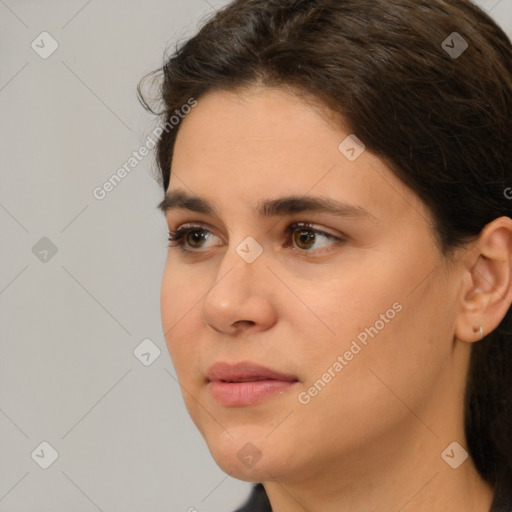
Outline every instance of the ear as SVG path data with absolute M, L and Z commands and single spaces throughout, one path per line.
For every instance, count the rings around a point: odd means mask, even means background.
M 479 341 L 482 337 L 479 331 L 479 326 L 483 327 L 483 336 L 487 335 L 497 327 L 506 314 L 511 304 L 512 294 L 512 219 L 508 217 L 500 217 L 487 224 L 464 258 L 463 278 L 464 282 L 461 291 L 461 302 L 455 325 L 455 335 L 457 339 L 468 342 Z

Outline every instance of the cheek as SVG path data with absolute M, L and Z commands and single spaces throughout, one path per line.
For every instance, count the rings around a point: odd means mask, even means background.
M 378 266 L 378 270 L 373 271 L 369 265 L 360 262 L 352 265 L 340 265 L 339 270 L 315 281 L 309 288 L 302 287 L 299 295 L 302 303 L 287 308 L 292 318 L 292 325 L 302 325 L 303 334 L 300 339 L 304 341 L 304 350 L 310 359 L 325 362 L 325 355 L 341 354 L 350 349 L 352 341 L 356 339 L 363 345 L 376 331 L 380 333 L 387 330 L 389 325 L 395 322 L 403 308 L 399 300 L 403 294 L 400 289 L 401 284 L 382 261 Z
M 398 397 L 411 405 L 420 403 L 432 388 L 448 357 L 449 344 L 434 339 L 435 333 L 449 339 L 450 312 L 444 312 L 444 318 L 440 318 L 439 300 L 444 285 L 433 276 L 424 281 L 427 267 L 418 265 L 422 262 L 381 258 L 376 266 L 360 264 L 352 268 L 344 267 L 342 272 L 327 281 L 317 281 L 316 286 L 302 293 L 303 302 L 310 305 L 315 314 L 296 309 L 296 326 L 302 325 L 302 332 L 299 338 L 303 355 L 308 364 L 304 365 L 305 387 L 310 401 L 308 406 L 310 410 L 332 410 L 341 408 L 353 417 L 362 416 L 375 417 L 381 403 L 382 409 L 378 412 L 384 417 L 402 412 Z
M 169 353 L 178 372 L 181 368 L 184 359 L 190 359 L 194 357 L 195 344 L 190 321 L 199 315 L 201 306 L 201 298 L 205 293 L 189 274 L 183 271 L 177 271 L 171 265 L 167 264 L 162 277 L 160 299 L 162 327 Z
M 162 322 L 165 324 L 166 332 L 174 326 L 178 327 L 193 308 L 201 308 L 200 300 L 208 290 L 205 284 L 204 275 L 201 274 L 191 266 L 178 262 L 175 255 L 169 254 L 164 270 L 161 283 L 160 297 Z

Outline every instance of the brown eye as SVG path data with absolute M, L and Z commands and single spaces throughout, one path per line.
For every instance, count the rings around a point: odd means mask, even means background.
M 201 248 L 201 244 L 205 242 L 208 238 L 208 234 L 205 234 L 205 230 L 200 229 L 190 230 L 190 231 L 184 235 L 186 241 L 191 247 L 196 249 Z
M 291 239 L 291 245 L 297 250 L 312 253 L 318 252 L 315 249 L 322 251 L 330 246 L 342 244 L 347 240 L 333 235 L 317 229 L 311 224 L 304 222 L 294 223 L 287 227 L 286 232 L 289 239 Z M 322 244 L 318 247 L 315 247 L 315 243 L 317 245 Z
M 307 250 L 311 248 L 315 243 L 316 237 L 315 231 L 306 229 L 302 229 L 294 232 L 293 235 L 293 239 L 297 246 L 301 249 Z
M 291 247 L 298 251 L 313 253 L 324 250 L 330 246 L 343 244 L 346 240 L 320 230 L 316 229 L 310 223 L 294 223 L 287 227 L 286 231 L 287 241 L 284 247 Z M 209 230 L 199 226 L 188 226 L 184 225 L 175 231 L 169 231 L 169 247 L 178 247 L 184 252 L 192 253 L 197 252 L 207 247 L 206 243 L 211 238 L 216 236 Z M 314 246 L 321 244 L 318 248 Z
M 169 231 L 169 247 L 179 247 L 184 252 L 188 251 L 192 252 L 203 248 L 204 243 L 213 235 L 208 229 L 196 226 L 183 226 L 174 231 Z

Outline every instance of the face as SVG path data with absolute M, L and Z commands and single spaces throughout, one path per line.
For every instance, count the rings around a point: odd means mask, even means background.
M 446 418 L 447 401 L 460 392 L 454 368 L 449 368 L 455 312 L 451 306 L 458 290 L 436 245 L 430 227 L 431 217 L 424 204 L 394 176 L 385 163 L 358 144 L 324 108 L 280 89 L 252 88 L 241 92 L 214 91 L 205 95 L 182 123 L 176 143 L 168 195 L 166 218 L 170 231 L 189 230 L 169 248 L 161 289 L 161 316 L 166 339 L 188 411 L 221 469 L 235 477 L 249 481 L 306 479 L 344 464 L 363 470 L 377 458 L 386 458 L 407 440 L 418 449 L 433 437 L 418 417 L 441 433 L 454 417 Z M 178 193 L 201 197 L 204 201 L 186 201 Z M 440 438 L 439 451 L 447 444 Z

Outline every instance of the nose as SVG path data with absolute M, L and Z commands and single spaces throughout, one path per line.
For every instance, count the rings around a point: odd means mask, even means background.
M 216 274 L 215 280 L 203 301 L 202 308 L 202 318 L 206 325 L 218 333 L 230 335 L 235 335 L 248 332 L 254 333 L 268 329 L 276 322 L 276 313 L 270 290 L 273 286 L 270 279 L 274 276 L 266 266 L 266 262 L 263 253 L 255 261 L 248 263 L 236 252 L 234 247 L 229 247 L 225 254 Z

